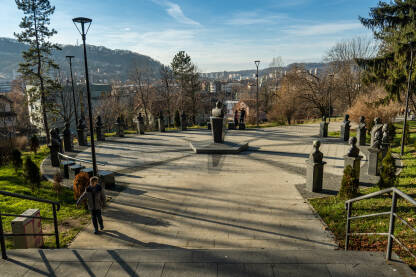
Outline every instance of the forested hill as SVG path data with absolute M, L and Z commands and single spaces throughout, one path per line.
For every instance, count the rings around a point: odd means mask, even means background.
M 135 67 L 144 68 L 151 70 L 157 74 L 161 65 L 161 63 L 147 56 L 130 51 L 124 50 L 113 50 L 100 46 L 87 45 L 89 72 L 94 83 L 115 80 L 125 81 L 131 77 L 131 73 Z M 0 78 L 10 79 L 14 77 L 18 68 L 18 64 L 22 61 L 21 52 L 27 48 L 26 44 L 19 43 L 17 40 L 8 38 L 0 38 Z M 83 76 L 84 69 L 83 60 L 83 52 L 82 45 L 77 46 L 69 45 L 62 45 L 62 51 L 55 51 L 53 55 L 55 60 L 60 66 L 62 74 L 69 74 L 69 66 L 66 57 L 68 55 L 76 56 L 73 60 L 73 69 L 77 76 Z

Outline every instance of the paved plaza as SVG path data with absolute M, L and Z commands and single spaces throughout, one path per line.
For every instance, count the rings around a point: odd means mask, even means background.
M 115 196 L 108 208 L 104 211 L 105 231 L 99 236 L 93 234 L 92 226 L 81 232 L 72 244 L 71 248 L 93 248 L 168 247 L 213 249 L 238 248 L 274 248 L 291 250 L 315 248 L 334 249 L 336 245 L 319 220 L 299 193 L 295 185 L 304 183 L 305 161 L 312 149 L 312 143 L 318 130 L 316 125 L 229 132 L 226 138 L 230 142 L 249 141 L 250 150 L 237 155 L 198 155 L 193 153 L 188 142 L 210 140 L 210 131 L 199 130 L 176 133 L 154 133 L 143 136 L 129 136 L 125 138 L 110 138 L 107 142 L 97 145 L 97 160 L 109 162 L 104 168 L 118 173 L 117 181 L 126 188 Z M 321 147 L 327 162 L 326 171 L 328 175 L 342 175 L 343 158 L 348 146 L 333 138 Z M 78 158 L 89 159 L 89 150 L 79 153 Z
M 339 250 L 331 235 L 303 197 L 302 188 L 305 182 L 305 161 L 312 150 L 312 141 L 318 139 L 318 124 L 307 125 L 229 132 L 225 140 L 237 143 L 249 141 L 249 150 L 237 155 L 216 155 L 194 154 L 189 145 L 190 141 L 205 141 L 210 139 L 210 132 L 206 130 L 190 130 L 186 132 L 150 133 L 143 136 L 129 135 L 124 138 L 111 138 L 97 145 L 97 160 L 108 164 L 99 168 L 116 172 L 117 190 L 108 192 L 112 199 L 103 213 L 105 229 L 100 235 L 94 235 L 92 225 L 88 225 L 72 242 L 69 249 L 53 250 L 9 250 L 10 261 L 0 261 L 0 276 L 221 276 L 249 276 L 253 277 L 288 276 L 414 276 L 408 266 L 400 262 L 384 262 L 384 253 L 355 252 Z M 339 139 L 325 138 L 321 149 L 327 163 L 325 167 L 324 195 L 335 194 L 342 174 L 344 163 L 343 157 L 349 146 Z M 90 148 L 77 153 L 77 158 L 90 159 Z M 331 123 L 331 129 L 339 130 L 339 123 Z

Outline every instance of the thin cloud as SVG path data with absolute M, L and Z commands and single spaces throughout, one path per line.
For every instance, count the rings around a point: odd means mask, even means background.
M 292 26 L 283 31 L 288 34 L 302 36 L 309 36 L 324 35 L 333 34 L 345 31 L 353 30 L 362 29 L 362 25 L 357 22 L 336 22 L 332 23 L 327 23 L 312 25 L 302 25 Z
M 200 23 L 186 16 L 183 12 L 181 7 L 177 4 L 169 1 L 153 0 L 151 0 L 155 3 L 165 8 L 167 13 L 173 18 L 179 22 L 184 24 L 197 26 L 201 25 Z
M 277 21 L 288 17 L 285 15 L 265 15 L 258 12 L 241 12 L 233 15 L 230 19 L 226 21 L 226 24 L 231 25 L 245 25 L 266 24 L 273 24 Z

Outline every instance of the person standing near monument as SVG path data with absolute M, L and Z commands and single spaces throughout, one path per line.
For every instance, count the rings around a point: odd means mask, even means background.
M 240 114 L 240 123 L 243 124 L 245 123 L 245 116 L 246 112 L 245 109 L 241 109 Z
M 236 128 L 238 125 L 238 111 L 236 108 L 234 115 L 234 121 Z
M 91 213 L 91 218 L 94 228 L 94 234 L 99 234 L 98 224 L 100 225 L 100 229 L 103 230 L 104 228 L 103 221 L 101 213 L 101 209 L 105 207 L 106 199 L 103 187 L 97 182 L 99 181 L 98 177 L 94 176 L 94 177 L 90 178 L 90 183 L 84 192 L 77 201 L 76 205 L 79 206 L 79 204 L 85 200 L 87 200 L 88 209 Z

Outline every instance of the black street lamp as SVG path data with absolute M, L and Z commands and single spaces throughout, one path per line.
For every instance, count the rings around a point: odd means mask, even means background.
M 72 87 L 73 102 L 74 106 L 75 120 L 75 127 L 77 126 L 78 122 L 78 115 L 76 105 L 75 94 L 74 83 L 72 67 L 72 58 L 73 60 L 74 56 L 66 56 L 67 59 L 68 57 L 70 67 L 70 71 Z
M 91 25 L 92 19 L 81 17 L 73 18 L 73 22 L 76 27 L 81 35 L 82 36 L 84 53 L 84 60 L 85 70 L 86 84 L 88 101 L 90 130 L 91 146 L 91 150 L 93 166 L 93 175 L 97 177 L 97 169 L 95 149 L 94 136 L 93 120 L 93 116 L 91 102 L 91 97 L 89 84 L 88 67 L 87 61 L 86 42 L 86 35 Z M 77 23 L 81 25 L 81 30 L 78 28 Z M 85 31 L 85 25 L 88 24 L 88 27 Z
M 259 126 L 259 75 L 258 70 L 260 62 L 259 60 L 254 61 L 254 62 L 256 66 L 256 124 L 258 128 Z
M 406 103 L 403 127 L 402 133 L 401 144 L 401 152 L 400 152 L 403 157 L 404 153 L 404 148 L 406 132 L 407 117 L 408 113 L 409 99 L 409 95 L 411 83 L 411 78 L 413 66 L 413 42 L 411 42 L 408 44 L 410 47 L 410 53 L 411 57 L 410 62 L 408 65 L 408 72 L 409 70 L 408 76 L 408 80 L 406 96 Z
M 331 106 L 332 102 L 331 104 L 332 97 L 330 96 L 332 96 L 331 91 L 333 88 L 334 78 L 335 74 L 333 73 L 332 73 L 327 76 L 331 77 L 331 82 L 330 89 L 328 91 L 328 118 L 330 123 L 331 117 Z

